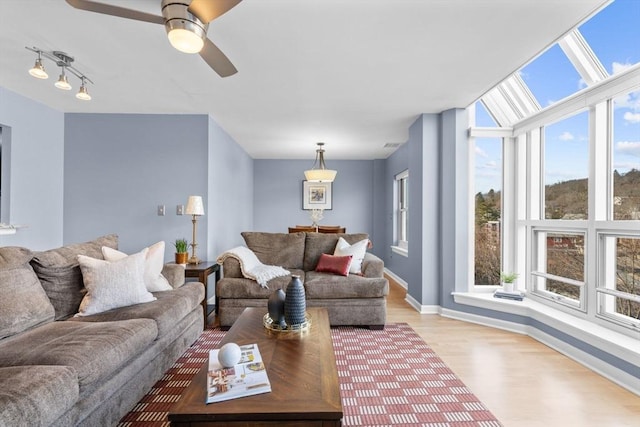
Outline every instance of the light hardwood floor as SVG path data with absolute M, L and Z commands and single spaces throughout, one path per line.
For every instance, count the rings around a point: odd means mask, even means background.
M 640 398 L 556 351 L 527 336 L 447 318 L 432 314 L 420 314 L 405 301 L 406 291 L 390 278 L 390 292 L 387 303 L 387 323 L 408 323 L 443 360 L 500 421 L 506 427 L 640 427 Z M 217 324 L 216 320 L 212 314 L 208 320 L 213 327 Z
M 390 279 L 390 290 L 387 321 L 391 323 L 407 322 L 506 427 L 640 427 L 640 397 L 630 392 L 543 344 L 527 336 L 434 315 L 419 314 L 405 300 L 406 291 Z

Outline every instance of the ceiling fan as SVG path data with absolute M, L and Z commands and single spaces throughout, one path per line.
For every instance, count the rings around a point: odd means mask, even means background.
M 223 78 L 234 74 L 238 71 L 227 57 L 207 36 L 207 31 L 209 23 L 237 5 L 242 0 L 162 0 L 161 6 L 162 16 L 89 0 L 65 0 L 68 4 L 75 8 L 88 11 L 125 18 L 164 25 L 170 42 L 176 49 L 188 53 L 198 53 L 211 68 Z

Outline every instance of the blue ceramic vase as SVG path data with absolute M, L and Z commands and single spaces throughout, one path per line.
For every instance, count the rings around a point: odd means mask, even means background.
M 284 292 L 281 288 L 272 293 L 268 300 L 268 313 L 274 324 L 282 328 L 286 328 L 285 313 L 285 299 L 286 297 Z
M 305 295 L 305 291 L 302 283 L 298 275 L 292 275 L 292 278 L 286 290 L 285 307 L 285 318 L 287 325 L 292 326 L 300 325 L 305 322 L 306 304 Z

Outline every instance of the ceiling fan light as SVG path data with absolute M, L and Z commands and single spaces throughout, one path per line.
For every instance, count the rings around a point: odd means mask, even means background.
M 79 100 L 84 100 L 86 101 L 91 100 L 91 96 L 90 96 L 84 83 L 83 83 L 80 88 L 77 94 L 76 93 L 76 98 L 81 99 Z
M 29 70 L 29 74 L 34 77 L 41 79 L 46 79 L 48 78 L 48 74 L 46 72 L 42 63 L 42 61 L 39 57 L 38 59 L 36 59 L 34 67 Z
M 201 37 L 189 30 L 177 28 L 178 29 L 172 29 L 168 34 L 169 41 L 173 47 L 182 52 L 187 53 L 197 53 L 201 51 L 204 45 L 204 41 Z

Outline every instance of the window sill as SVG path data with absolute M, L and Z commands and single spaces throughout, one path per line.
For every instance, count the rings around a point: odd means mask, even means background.
M 392 252 L 400 255 L 406 257 L 408 257 L 408 250 L 400 247 L 398 246 L 391 246 L 391 248 Z
M 599 325 L 587 319 L 580 318 L 545 305 L 526 297 L 523 301 L 513 301 L 496 298 L 490 292 L 453 292 L 452 294 L 456 303 L 531 318 L 609 354 L 613 355 L 629 363 L 640 366 L 640 341 L 636 338 L 614 331 Z M 539 333 L 530 333 L 532 327 L 524 324 L 524 332 L 535 338 Z

